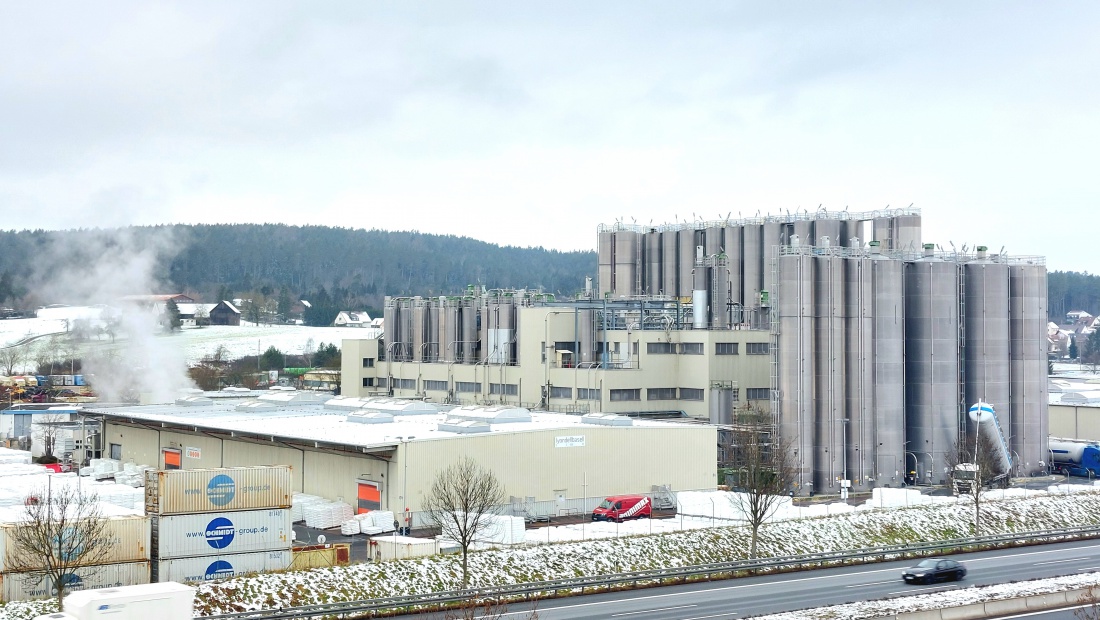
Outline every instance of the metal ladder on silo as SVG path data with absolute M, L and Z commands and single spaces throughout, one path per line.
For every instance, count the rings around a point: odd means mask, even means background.
M 957 420 L 959 437 L 964 437 L 966 433 L 966 413 L 969 406 L 967 402 L 965 390 L 966 386 L 966 347 L 965 310 L 965 280 L 964 271 L 959 264 L 956 257 L 955 269 L 956 267 L 958 298 L 957 302 L 958 318 L 958 343 L 957 347 L 958 369 Z

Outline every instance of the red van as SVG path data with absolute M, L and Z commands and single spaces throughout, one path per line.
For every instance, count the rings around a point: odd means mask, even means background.
M 604 499 L 599 506 L 595 508 L 592 514 L 592 521 L 612 521 L 621 522 L 628 519 L 651 518 L 651 503 L 648 497 L 641 495 L 622 495 L 620 496 L 611 496 Z

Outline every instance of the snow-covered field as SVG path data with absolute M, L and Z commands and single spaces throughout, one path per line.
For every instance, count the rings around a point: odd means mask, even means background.
M 719 516 L 736 514 L 724 493 L 681 494 L 684 511 L 713 507 L 716 516 L 683 517 L 684 530 L 656 532 L 682 519 L 644 520 L 625 523 L 576 526 L 531 531 L 524 546 L 475 553 L 470 556 L 471 585 L 486 586 L 708 563 L 746 557 L 750 534 L 745 527 L 718 525 Z M 245 609 L 313 604 L 454 589 L 460 574 L 458 556 L 451 555 L 402 561 L 253 576 L 200 585 L 196 613 L 203 615 Z M 856 507 L 831 516 L 793 518 L 768 524 L 761 531 L 761 555 L 778 556 L 965 537 L 969 535 L 973 511 L 970 505 L 950 499 L 906 507 L 896 505 L 913 497 L 890 491 L 878 497 L 884 508 Z M 983 533 L 1022 531 L 1100 523 L 1100 492 L 1085 486 L 1057 486 L 1046 492 L 1011 493 L 983 505 Z M 1100 573 L 1078 578 L 990 588 L 967 588 L 945 595 L 953 601 L 987 600 L 1000 590 L 1002 597 L 1048 589 L 1066 589 L 1100 582 Z M 53 608 L 49 602 L 13 603 L 0 608 L 0 620 L 25 620 Z M 918 609 L 920 605 L 943 607 L 944 597 L 924 596 L 890 600 L 883 609 Z M 868 603 L 833 617 L 873 617 L 878 612 Z M 552 544 L 536 544 L 533 541 L 566 541 Z M 814 617 L 787 614 L 782 618 Z M 655 535 L 647 535 L 652 524 Z

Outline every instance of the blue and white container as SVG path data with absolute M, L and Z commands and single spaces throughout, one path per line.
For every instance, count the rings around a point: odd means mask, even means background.
M 218 580 L 253 573 L 284 570 L 290 567 L 294 553 L 289 549 L 284 551 L 273 551 L 257 553 L 217 555 L 154 561 L 153 566 L 154 580 L 160 582 L 172 581 L 181 582 L 198 582 Z
M 267 510 L 224 512 L 153 517 L 153 557 L 160 560 L 204 556 L 222 553 L 229 554 L 287 550 L 293 546 L 293 535 L 290 509 L 269 509 Z
M 214 512 L 290 508 L 292 496 L 290 467 L 285 465 L 267 466 L 147 471 L 145 478 L 145 506 L 147 514 L 160 516 Z

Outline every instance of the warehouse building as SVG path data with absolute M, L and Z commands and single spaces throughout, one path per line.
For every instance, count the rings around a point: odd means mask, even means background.
M 860 213 L 822 211 L 718 221 L 642 226 L 619 223 L 599 227 L 598 281 L 570 301 L 528 291 L 469 289 L 463 297 L 387 298 L 383 339 L 344 341 L 343 394 L 386 394 L 441 402 L 514 404 L 566 412 L 605 411 L 634 416 L 681 415 L 727 424 L 735 407 L 753 403 L 772 413 L 780 435 L 792 441 L 799 472 L 795 493 L 837 492 L 843 479 L 855 490 L 900 485 L 907 471 L 923 483 L 945 483 L 949 454 L 968 430 L 967 410 L 978 399 L 993 404 L 1013 456 L 1013 475 L 1033 474 L 1045 469 L 1047 424 L 1045 261 L 1040 257 L 991 253 L 983 246 L 948 251 L 922 242 L 920 212 L 912 208 Z
M 360 511 L 387 510 L 399 514 L 408 507 L 414 528 L 423 522 L 419 507 L 436 474 L 465 455 L 497 474 L 510 498 L 504 512 L 534 518 L 589 511 L 607 494 L 642 493 L 671 504 L 674 491 L 714 489 L 716 484 L 714 453 L 697 447 L 716 445 L 716 429 L 708 425 L 632 419 L 604 414 L 580 416 L 531 411 L 517 407 L 442 407 L 429 403 L 391 399 L 327 398 L 309 392 L 278 392 L 254 398 L 228 398 L 224 394 L 188 396 L 170 404 L 88 410 L 103 419 L 105 447 L 125 461 L 171 470 L 256 465 L 290 465 L 293 490 L 349 503 Z

